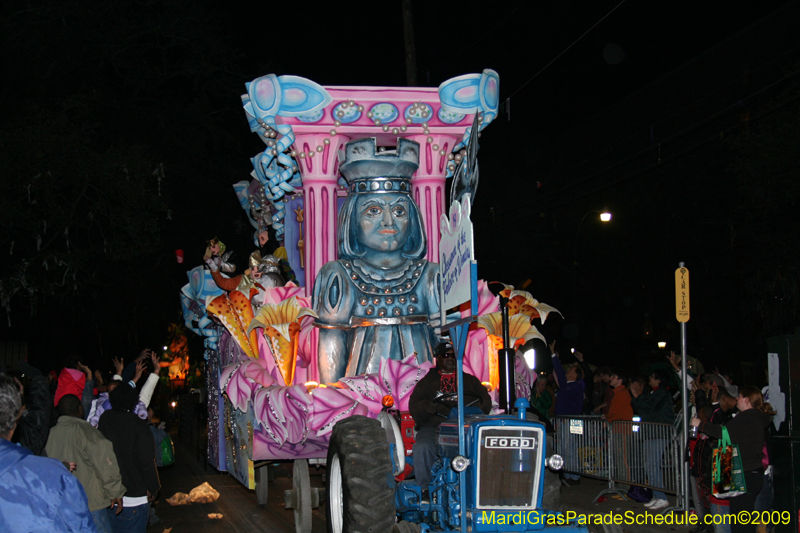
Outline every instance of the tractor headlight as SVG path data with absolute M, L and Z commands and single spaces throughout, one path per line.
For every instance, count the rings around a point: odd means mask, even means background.
M 547 458 L 546 463 L 549 468 L 554 471 L 561 470 L 564 464 L 564 460 L 559 454 L 554 454 Z
M 469 466 L 470 462 L 466 457 L 459 455 L 454 457 L 451 462 L 451 466 L 453 470 L 460 473 L 464 471 Z

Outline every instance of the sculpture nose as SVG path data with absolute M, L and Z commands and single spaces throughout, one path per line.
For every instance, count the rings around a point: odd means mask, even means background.
M 387 209 L 386 209 L 383 214 L 382 220 L 381 223 L 382 226 L 390 226 L 394 224 L 394 219 L 392 215 L 391 210 Z

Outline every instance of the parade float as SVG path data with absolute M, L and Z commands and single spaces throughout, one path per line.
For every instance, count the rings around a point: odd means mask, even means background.
M 245 268 L 231 266 L 218 240 L 209 241 L 205 264 L 191 270 L 181 295 L 185 326 L 204 337 L 209 411 L 208 463 L 237 477 L 247 488 L 267 489 L 262 466 L 271 461 L 294 461 L 298 531 L 310 530 L 308 463 L 324 463 L 333 425 L 354 414 L 377 418 L 388 399 L 404 414 L 414 386 L 432 366 L 433 349 L 447 333 L 442 326 L 442 308 L 447 323 L 462 316 L 478 318 L 464 322 L 467 333 L 462 367 L 485 384 L 497 405 L 501 367 L 497 353 L 503 346 L 500 301 L 484 281 L 477 280 L 470 232 L 464 232 L 477 188 L 477 139 L 498 114 L 499 77 L 492 69 L 447 80 L 436 88 L 322 86 L 298 76 L 265 75 L 248 83 L 241 102 L 251 130 L 265 143 L 265 150 L 252 158 L 252 178 L 232 185 L 254 231 L 254 249 Z M 534 299 L 531 294 L 505 286 L 510 342 L 515 347 L 541 335 L 533 324 L 558 311 Z M 536 376 L 519 354 L 513 362 L 516 397 L 528 398 Z M 413 421 L 404 415 L 402 431 L 413 431 Z M 466 299 L 457 297 L 462 290 L 470 292 Z

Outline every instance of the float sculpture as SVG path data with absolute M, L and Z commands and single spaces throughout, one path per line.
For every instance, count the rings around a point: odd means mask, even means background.
M 348 142 L 340 169 L 348 183 L 348 194 L 339 216 L 339 259 L 323 266 L 315 284 L 314 303 L 319 319 L 314 323 L 319 327 L 318 368 L 322 382 L 335 382 L 344 377 L 377 373 L 382 359 L 404 360 L 408 354 L 415 354 L 418 363 L 431 363 L 434 349 L 439 343 L 432 326 L 439 321 L 439 265 L 425 259 L 427 248 L 423 221 L 416 204 L 411 197 L 410 179 L 418 168 L 420 144 L 400 137 L 395 150 L 379 152 L 376 138 Z
M 189 272 L 189 283 L 181 290 L 186 326 L 205 337 L 209 407 L 209 463 L 230 472 L 251 489 L 256 487 L 257 465 L 276 460 L 294 460 L 299 484 L 306 461 L 324 460 L 332 427 L 339 420 L 357 414 L 378 418 L 387 395 L 400 411 L 407 411 L 411 390 L 432 365 L 433 350 L 439 341 L 441 317 L 439 254 L 447 177 L 458 175 L 452 192 L 468 206 L 474 200 L 477 179 L 462 181 L 459 172 L 465 162 L 476 165 L 477 133 L 497 117 L 500 78 L 492 69 L 447 80 L 437 88 L 325 87 L 298 76 L 266 75 L 248 83 L 241 101 L 251 129 L 267 147 L 253 159 L 252 179 L 234 184 L 235 192 L 254 230 L 254 245 L 289 263 L 298 282 L 254 287 L 252 275 L 196 268 Z M 500 303 L 481 280 L 475 308 L 487 318 L 470 328 L 463 367 L 484 382 L 496 384 L 496 314 Z M 537 302 L 529 293 L 508 293 L 525 315 L 514 319 L 517 345 L 541 334 L 530 323 L 535 317 L 542 321 L 555 310 Z M 516 357 L 518 395 L 527 397 L 535 377 L 521 357 Z M 271 234 L 283 246 L 266 251 Z M 303 510 L 295 512 L 299 524 L 306 520 Z M 261 254 L 250 262 L 257 270 Z

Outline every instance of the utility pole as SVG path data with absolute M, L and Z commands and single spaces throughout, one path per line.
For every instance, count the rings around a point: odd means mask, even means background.
M 416 54 L 414 38 L 413 19 L 412 13 L 411 0 L 402 0 L 402 6 L 404 30 L 405 57 L 406 65 L 407 86 L 412 87 L 417 86 L 417 73 Z

